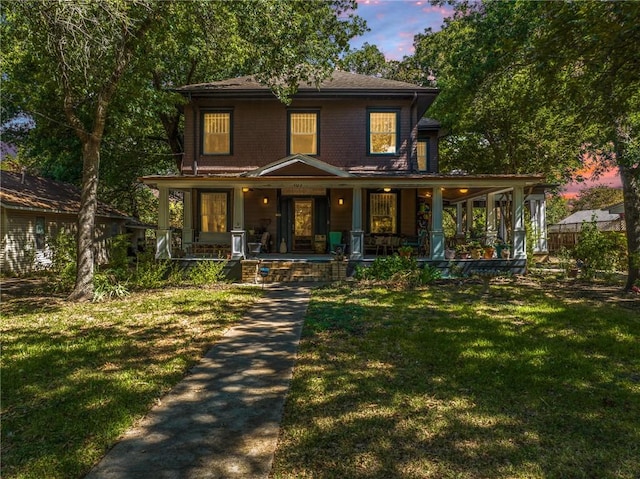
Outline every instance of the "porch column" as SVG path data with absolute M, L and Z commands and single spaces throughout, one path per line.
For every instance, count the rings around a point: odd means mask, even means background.
M 246 239 L 246 233 L 244 229 L 244 196 L 241 185 L 234 187 L 233 210 L 232 222 L 233 226 L 231 233 L 231 251 L 232 259 L 244 259 L 247 250 Z
M 193 241 L 193 233 L 192 196 L 191 190 L 183 192 L 183 219 L 182 242 L 183 251 L 190 252 Z
M 459 238 L 464 238 L 463 217 L 463 212 L 462 203 L 457 203 L 456 206 L 456 237 Z
M 530 207 L 534 238 L 533 249 L 533 253 L 548 253 L 546 220 L 546 199 L 544 194 L 528 195 Z
M 158 223 L 158 227 L 156 241 L 156 259 L 166 259 L 171 258 L 171 233 L 169 219 L 169 188 L 160 185 L 159 190 Z
M 466 233 L 470 233 L 473 227 L 474 222 L 473 219 L 473 199 L 471 198 L 466 200 Z
M 487 240 L 487 244 L 494 244 L 497 238 L 496 219 L 496 214 L 495 201 L 496 197 L 495 193 L 488 193 L 486 196 L 486 229 L 485 233 Z
M 526 233 L 524 225 L 524 194 L 522 186 L 515 186 L 513 190 L 512 206 L 513 210 L 513 259 L 526 259 Z
M 352 221 L 350 249 L 350 259 L 357 260 L 363 259 L 363 247 L 364 233 L 362 227 L 362 190 L 359 186 L 353 189 L 352 206 Z
M 445 241 L 443 229 L 443 202 L 442 191 L 440 187 L 434 187 L 432 191 L 432 225 L 430 243 L 430 258 L 433 260 L 441 260 L 445 258 L 444 254 L 445 248 Z

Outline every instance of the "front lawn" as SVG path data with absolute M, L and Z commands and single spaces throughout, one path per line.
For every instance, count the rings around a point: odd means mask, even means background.
M 606 478 L 640 478 L 640 311 L 637 298 L 621 304 L 597 293 L 581 292 L 582 284 L 568 289 L 560 283 L 494 284 L 488 297 L 480 295 L 480 284 L 451 282 L 413 291 L 390 291 L 384 288 L 332 287 L 315 291 L 309 310 L 272 473 L 272 478 Z
M 152 406 L 154 402 L 182 378 L 186 372 L 221 335 L 239 319 L 261 293 L 258 288 L 173 288 L 134 294 L 123 299 L 101 303 L 69 304 L 59 298 L 27 296 L 13 298 L 5 294 L 2 299 L 0 332 L 2 337 L 2 478 L 80 478 L 100 459 L 110 445 Z

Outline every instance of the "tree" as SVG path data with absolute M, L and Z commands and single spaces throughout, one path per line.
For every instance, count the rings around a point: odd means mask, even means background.
M 38 139 L 45 152 L 69 151 L 65 163 L 52 158 L 51 165 L 69 164 L 63 168 L 68 172 L 82 159 L 82 195 L 78 226 L 78 275 L 70 299 L 83 300 L 91 298 L 93 286 L 93 235 L 101 158 L 106 134 L 112 145 L 128 144 L 119 134 L 136 129 L 133 124 L 152 113 L 161 119 L 164 141 L 169 144 L 174 158 L 179 159 L 182 149 L 179 130 L 180 116 L 175 113 L 178 96 L 167 89 L 182 83 L 181 78 L 215 80 L 217 75 L 250 70 L 285 102 L 302 81 L 317 82 L 329 75 L 339 55 L 347 46 L 349 39 L 363 29 L 362 21 L 349 12 L 356 5 L 353 0 L 317 1 L 292 1 L 261 0 L 242 2 L 170 2 L 105 0 L 97 2 L 10 2 L 3 7 L 3 44 L 12 45 L 3 55 L 4 85 L 11 107 L 2 111 L 3 115 L 25 115 L 35 121 L 35 127 L 28 132 L 29 137 Z M 109 163 L 112 171 L 123 171 L 114 159 L 125 156 L 114 152 Z M 131 153 L 140 146 L 133 135 L 128 135 Z M 143 135 L 156 135 L 158 130 L 149 128 Z M 44 142 L 47 137 L 54 144 L 51 148 Z M 70 138 L 67 131 L 72 131 L 76 138 Z
M 411 62 L 419 62 L 421 73 L 417 80 L 431 84 L 435 79 L 441 91 L 432 111 L 448 133 L 441 150 L 441 164 L 465 168 L 473 172 L 544 172 L 550 181 L 563 183 L 579 167 L 584 156 L 603 164 L 614 161 L 620 169 L 624 191 L 629 257 L 629 273 L 626 288 L 630 288 L 640 275 L 640 149 L 638 139 L 640 123 L 640 79 L 637 74 L 640 63 L 640 2 L 505 2 L 489 0 L 481 3 L 461 2 L 456 4 L 454 15 L 439 33 L 426 32 L 416 37 L 416 53 Z
M 569 211 L 568 202 L 564 197 L 558 194 L 554 194 L 546 198 L 546 218 L 547 224 L 555 224 L 569 215 Z
M 361 49 L 349 51 L 339 62 L 339 67 L 344 70 L 349 72 L 372 76 L 388 77 L 388 66 L 384 54 L 380 51 L 376 45 L 371 45 L 368 43 L 364 43 Z
M 587 188 L 580 191 L 577 196 L 572 202 L 573 210 L 577 211 L 595 209 L 603 209 L 618 203 L 622 203 L 624 199 L 623 193 L 621 189 L 614 188 L 607 186 L 594 186 L 596 187 Z

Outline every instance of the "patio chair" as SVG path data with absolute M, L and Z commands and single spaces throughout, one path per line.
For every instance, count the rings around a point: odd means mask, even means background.
M 334 252 L 337 246 L 341 244 L 342 242 L 342 232 L 331 231 L 330 233 L 329 231 L 329 250 L 330 252 Z

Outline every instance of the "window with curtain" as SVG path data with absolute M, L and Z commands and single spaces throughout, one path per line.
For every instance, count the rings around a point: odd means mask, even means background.
M 231 112 L 208 112 L 203 114 L 203 154 L 231 154 Z
M 428 171 L 428 142 L 425 140 L 421 140 L 417 142 L 417 157 L 418 171 Z
M 397 195 L 394 193 L 372 193 L 370 196 L 370 229 L 371 233 L 379 233 L 397 234 Z
M 394 111 L 379 112 L 373 111 L 369 111 L 369 154 L 396 154 L 397 150 L 398 132 L 398 112 Z
M 303 154 L 316 155 L 318 151 L 318 112 L 289 112 L 289 133 L 290 135 L 289 154 Z
M 200 213 L 201 225 L 200 230 L 203 232 L 227 232 L 227 217 L 228 213 L 227 204 L 228 193 L 210 192 L 202 192 L 201 197 Z
M 45 247 L 45 217 L 35 217 L 35 225 L 34 230 L 35 236 L 36 250 L 43 250 Z

